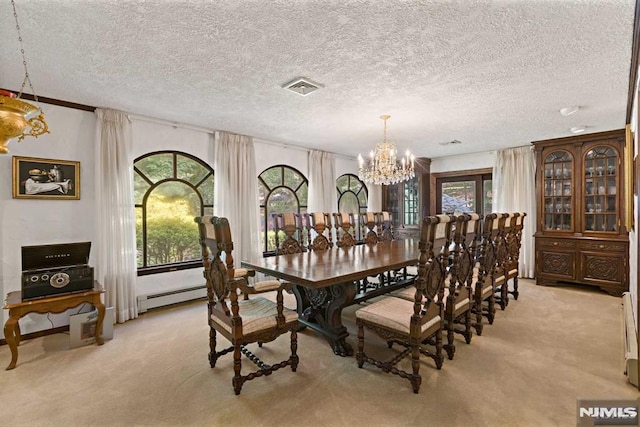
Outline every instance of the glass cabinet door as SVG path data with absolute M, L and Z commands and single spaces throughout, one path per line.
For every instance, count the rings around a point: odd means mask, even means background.
M 584 167 L 584 189 L 585 193 L 584 208 L 584 225 L 585 231 L 604 232 L 618 232 L 618 208 L 617 204 L 618 178 L 618 156 L 616 150 L 607 146 L 597 146 L 588 151 L 585 156 Z
M 567 151 L 555 151 L 546 156 L 544 163 L 544 205 L 545 215 L 544 226 L 545 230 L 568 231 L 572 231 L 573 190 L 572 186 L 573 158 Z

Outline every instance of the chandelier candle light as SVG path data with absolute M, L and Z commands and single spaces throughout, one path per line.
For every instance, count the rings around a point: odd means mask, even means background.
M 391 142 L 387 142 L 386 133 L 387 126 L 386 121 L 391 117 L 388 115 L 379 116 L 384 122 L 383 142 L 376 144 L 375 149 L 370 152 L 370 160 L 365 161 L 361 155 L 358 155 L 359 167 L 359 178 L 367 184 L 384 185 L 390 185 L 410 179 L 415 176 L 414 162 L 416 157 L 407 150 L 405 156 L 401 158 L 400 162 L 397 161 L 397 151 L 395 143 Z
M 5 90 L 0 90 L 0 154 L 5 154 L 9 151 L 7 147 L 9 140 L 18 137 L 19 142 L 26 136 L 30 136 L 37 137 L 49 132 L 48 127 L 41 108 L 26 102 L 21 99 L 23 89 L 28 82 L 37 104 L 38 100 L 36 95 L 28 73 L 26 60 L 14 0 L 11 3 L 13 7 L 14 15 L 23 62 L 25 73 L 20 92 L 17 96 L 13 93 Z M 31 127 L 27 132 L 27 126 Z

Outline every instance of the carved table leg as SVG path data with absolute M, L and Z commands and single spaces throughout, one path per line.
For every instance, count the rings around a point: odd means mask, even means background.
M 302 330 L 306 327 L 306 323 L 310 321 L 312 308 L 309 300 L 303 287 L 297 285 L 293 285 L 292 292 L 296 299 L 298 316 L 300 321 L 301 320 L 305 323 L 299 322 L 298 332 Z
M 21 332 L 20 328 L 19 321 L 16 321 L 15 326 L 15 341 L 17 346 L 21 345 L 20 344 L 21 338 Z
M 357 282 L 349 282 L 330 286 L 326 288 L 315 289 L 309 288 L 303 288 L 304 292 L 300 291 L 299 287 L 294 292 L 298 301 L 298 312 L 303 314 L 299 321 L 322 333 L 328 341 L 336 355 L 345 356 L 352 356 L 354 352 L 352 347 L 345 341 L 348 334 L 346 327 L 342 324 L 341 313 L 343 308 L 352 303 L 357 291 Z M 309 304 L 305 306 L 300 303 Z
M 12 358 L 11 357 L 11 361 L 5 370 L 10 370 L 15 368 L 17 363 L 18 355 L 18 346 L 20 339 L 20 330 L 18 324 L 19 317 L 11 316 L 11 313 L 9 318 L 6 322 L 4 328 L 4 333 L 6 342 L 10 349 Z

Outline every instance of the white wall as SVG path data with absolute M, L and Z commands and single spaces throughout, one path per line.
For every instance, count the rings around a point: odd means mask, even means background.
M 44 104 L 42 108 L 52 133 L 36 139 L 29 138 L 19 144 L 14 141 L 9 143 L 10 155 L 0 156 L 0 218 L 2 225 L 0 237 L 0 294 L 4 296 L 8 292 L 21 290 L 21 246 L 82 241 L 95 241 L 94 223 L 94 152 L 96 119 L 94 113 Z M 29 200 L 12 198 L 12 162 L 11 155 L 81 161 L 81 200 Z M 153 151 L 176 150 L 196 156 L 213 166 L 215 153 L 212 133 L 205 130 L 199 130 L 141 118 L 132 115 L 133 158 Z M 295 168 L 308 177 L 308 150 L 265 141 L 255 140 L 256 168 L 258 173 L 273 165 L 284 164 Z M 202 272 L 199 268 L 137 277 L 137 295 L 143 295 L 204 284 Z M 61 314 L 41 315 L 34 314 L 26 316 L 20 321 L 22 333 L 29 333 L 68 324 L 68 315 L 89 307 L 80 307 Z M 336 174 L 357 173 L 357 160 L 336 156 Z M 1 310 L 0 319 L 2 326 L 7 318 L 7 310 Z M 0 329 L 0 337 L 5 337 Z
M 432 159 L 431 166 L 431 173 L 437 173 L 464 170 L 470 170 L 488 168 L 493 168 L 495 162 L 493 150 L 488 152 L 467 154 L 461 155 L 437 158 Z
M 0 156 L 0 219 L 1 223 L 0 246 L 1 274 L 0 279 L 0 292 L 3 296 L 7 293 L 21 289 L 21 246 L 94 240 L 94 149 L 95 115 L 90 112 L 43 104 L 41 104 L 51 133 L 35 139 L 28 137 L 20 144 L 14 140 L 9 143 L 10 154 Z M 12 199 L 12 156 L 23 156 L 51 159 L 80 161 L 80 200 L 18 199 Z M 27 333 L 67 324 L 68 318 L 67 314 L 49 315 L 50 322 L 46 315 L 33 314 L 25 317 L 20 322 L 22 332 Z M 8 310 L 1 310 L 0 319 L 3 326 L 7 318 Z M 81 308 L 70 311 L 75 314 Z

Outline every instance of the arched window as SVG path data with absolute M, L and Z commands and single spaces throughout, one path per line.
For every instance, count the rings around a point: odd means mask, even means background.
M 214 186 L 214 170 L 200 159 L 185 153 L 174 151 L 162 151 L 145 154 L 134 161 L 134 188 L 136 223 L 137 257 L 138 274 L 142 275 L 201 266 L 201 256 L 198 229 L 193 217 L 213 214 Z
M 270 253 L 275 251 L 275 235 L 272 215 L 276 213 L 294 212 L 303 213 L 307 211 L 308 181 L 304 175 L 294 168 L 283 165 L 276 165 L 265 170 L 258 176 L 258 188 L 260 207 L 263 252 Z
M 356 224 L 359 224 L 359 214 L 367 212 L 368 200 L 368 190 L 365 184 L 354 174 L 345 174 L 337 178 L 336 182 L 338 197 L 338 211 L 341 212 L 353 213 L 356 219 Z M 356 226 L 356 237 L 358 240 L 362 239 L 360 227 Z

